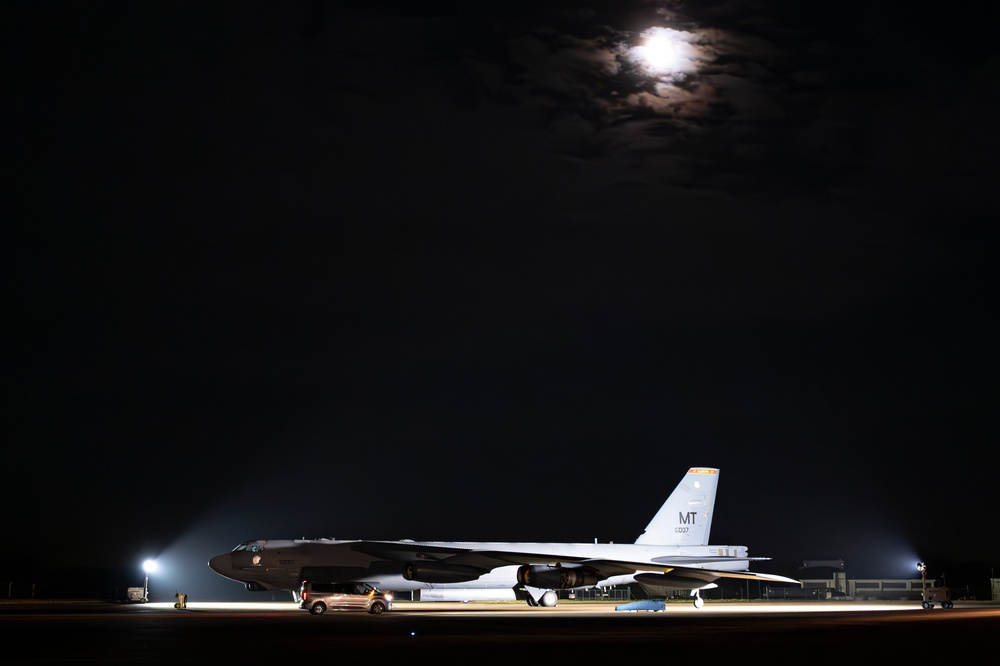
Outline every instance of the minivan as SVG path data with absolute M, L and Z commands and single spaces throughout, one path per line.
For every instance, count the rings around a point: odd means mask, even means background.
M 313 615 L 320 615 L 329 610 L 362 610 L 372 614 L 379 614 L 392 609 L 392 595 L 384 593 L 368 583 L 360 582 L 333 583 L 304 580 L 300 587 L 300 608 L 309 610 Z

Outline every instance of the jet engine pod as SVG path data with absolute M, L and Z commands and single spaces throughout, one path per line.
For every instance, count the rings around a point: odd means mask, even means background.
M 539 588 L 566 589 L 595 586 L 598 582 L 598 578 L 580 567 L 566 567 L 559 565 L 524 565 L 519 568 L 517 574 L 518 582 L 526 586 Z
M 461 565 L 450 565 L 439 562 L 408 562 L 403 567 L 402 575 L 406 580 L 430 583 L 452 583 L 472 581 L 477 579 L 482 575 L 481 571 L 473 567 Z

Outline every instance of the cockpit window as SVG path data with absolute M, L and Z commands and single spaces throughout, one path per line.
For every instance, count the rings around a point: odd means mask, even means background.
M 249 551 L 250 552 L 259 552 L 264 550 L 264 545 L 260 543 L 256 542 L 244 542 L 239 545 L 235 548 L 233 552 Z

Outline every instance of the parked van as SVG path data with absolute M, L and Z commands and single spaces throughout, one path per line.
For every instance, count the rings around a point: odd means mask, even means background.
M 372 614 L 379 614 L 392 609 L 392 596 L 382 592 L 368 583 L 360 582 L 334 583 L 306 581 L 300 585 L 300 608 L 307 609 L 314 615 L 320 615 L 329 610 L 362 610 Z

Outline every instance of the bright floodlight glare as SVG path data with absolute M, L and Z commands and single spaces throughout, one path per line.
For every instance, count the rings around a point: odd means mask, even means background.
M 152 573 L 156 571 L 158 567 L 156 561 L 151 559 L 143 562 L 143 570 L 147 573 Z

